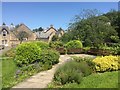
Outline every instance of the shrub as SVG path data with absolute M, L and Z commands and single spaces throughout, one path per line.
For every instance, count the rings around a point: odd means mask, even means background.
M 63 48 L 64 46 L 64 44 L 60 41 L 56 41 L 54 42 L 50 42 L 49 45 L 51 48 Z
M 82 73 L 79 69 L 79 64 L 75 62 L 71 61 L 70 61 L 66 63 L 60 67 L 58 69 L 55 73 L 54 76 L 54 80 L 61 83 L 61 84 L 72 83 L 74 82 L 79 83 L 82 81 Z
M 41 52 L 41 48 L 38 47 L 37 44 L 30 42 L 26 42 L 28 43 L 23 43 L 19 45 L 16 49 L 16 52 L 15 61 L 18 66 L 21 66 L 30 64 L 34 63 L 38 58 L 39 60 L 39 56 Z
M 92 73 L 91 70 L 86 62 L 81 62 L 79 63 L 75 61 L 68 61 L 70 62 L 66 62 L 65 64 L 58 68 L 59 69 L 55 72 L 54 79 L 54 80 L 61 83 L 62 84 L 70 83 L 74 83 L 74 82 L 79 84 L 82 80 L 82 77 L 90 75 Z
M 36 45 L 38 46 L 42 49 L 49 49 L 50 48 L 48 43 L 41 41 L 36 41 L 32 43 L 38 44 Z
M 76 40 L 72 40 L 74 41 L 71 41 L 66 44 L 66 48 L 68 49 L 73 48 L 82 48 L 83 46 L 81 42 L 82 41 Z
M 39 62 L 42 62 L 43 64 L 48 63 L 46 64 L 52 65 L 57 64 L 59 61 L 59 53 L 57 51 L 53 50 L 43 50 L 40 55 L 39 60 Z
M 102 57 L 98 57 L 93 60 L 93 61 L 95 64 L 96 71 L 102 72 L 107 71 L 111 71 L 120 69 L 119 67 L 120 63 L 120 60 L 118 56 L 106 56 Z

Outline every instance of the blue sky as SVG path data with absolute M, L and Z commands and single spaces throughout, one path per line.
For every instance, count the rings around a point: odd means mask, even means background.
M 3 2 L 2 5 L 2 21 L 9 25 L 12 23 L 16 25 L 16 24 L 23 23 L 27 25 L 30 29 L 41 27 L 45 28 L 50 26 L 52 23 L 56 29 L 57 28 L 62 27 L 63 29 L 67 29 L 68 25 L 69 24 L 71 19 L 77 14 L 78 14 L 84 9 L 98 9 L 101 13 L 105 13 L 111 10 L 112 9 L 118 9 L 118 3 L 116 2 L 73 2 L 75 3 L 71 2 Z

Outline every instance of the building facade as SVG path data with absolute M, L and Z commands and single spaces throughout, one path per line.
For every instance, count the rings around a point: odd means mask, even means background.
M 0 26 L 0 45 L 9 46 L 15 46 L 19 44 L 20 44 L 20 42 L 17 36 L 19 32 L 23 31 L 27 33 L 28 33 L 28 37 L 24 40 L 23 41 L 23 42 L 28 41 L 36 40 L 36 34 L 31 31 L 25 24 L 20 24 L 17 28 L 13 27 L 12 28 L 5 25 Z
M 58 37 L 61 37 L 64 33 L 64 31 L 63 30 L 59 30 L 59 31 L 54 28 L 53 25 L 49 26 L 51 27 L 46 30 L 34 32 L 29 29 L 25 24 L 21 24 L 16 27 L 12 25 L 10 27 L 5 25 L 0 26 L 0 45 L 9 46 L 15 46 L 21 43 L 20 42 L 20 41 L 17 35 L 18 35 L 18 33 L 22 31 L 27 33 L 29 35 L 25 38 L 23 38 L 23 42 L 38 40 L 44 41 L 49 43 L 52 39 L 52 38 L 54 35 L 58 35 Z

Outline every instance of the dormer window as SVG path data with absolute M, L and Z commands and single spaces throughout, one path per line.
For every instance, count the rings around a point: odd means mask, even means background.
M 5 30 L 3 30 L 3 36 L 7 36 L 7 31 Z

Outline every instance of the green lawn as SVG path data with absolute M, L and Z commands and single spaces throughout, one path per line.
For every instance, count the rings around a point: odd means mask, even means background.
M 67 88 L 117 88 L 118 86 L 118 71 L 114 71 L 112 72 L 108 72 L 102 73 L 92 74 L 88 76 L 83 78 L 83 81 L 79 84 L 74 83 L 66 84 L 63 86 L 56 86 L 54 82 L 54 84 L 49 84 L 48 88 L 49 87 L 52 88 L 56 87 Z
M 13 61 L 12 59 L 3 59 L 2 62 L 2 84 L 3 86 L 1 87 L 7 88 L 16 84 L 17 82 L 17 80 L 15 78 L 15 72 L 16 72 L 18 68 L 17 67 Z

